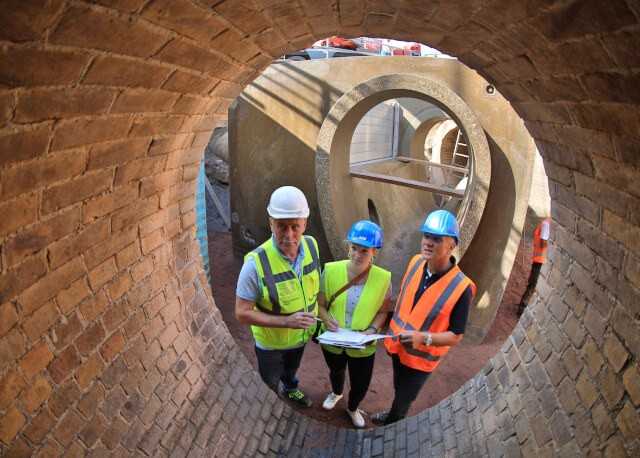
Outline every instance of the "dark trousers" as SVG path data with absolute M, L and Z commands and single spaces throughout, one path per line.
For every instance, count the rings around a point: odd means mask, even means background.
M 403 418 L 405 418 L 413 401 L 416 399 L 421 389 L 431 373 L 418 370 L 409 367 L 402 364 L 399 358 L 396 354 L 392 354 L 394 390 L 395 394 L 391 409 L 385 421 L 385 425 L 393 423 Z
M 360 403 L 364 398 L 368 390 L 372 376 L 375 359 L 375 353 L 366 357 L 350 357 L 344 352 L 341 354 L 334 354 L 322 348 L 323 355 L 330 371 L 330 379 L 333 393 L 338 394 L 342 394 L 344 386 L 346 369 L 348 367 L 350 383 L 350 389 L 348 403 L 348 409 L 353 412 L 357 409 Z
M 528 280 L 528 284 L 521 300 L 520 305 L 519 313 L 522 314 L 537 284 L 540 273 L 542 267 L 541 263 L 533 262 L 532 266 Z
M 297 369 L 299 368 L 302 356 L 304 352 L 304 346 L 295 349 L 275 350 L 266 350 L 255 347 L 258 364 L 259 372 L 262 379 L 274 392 L 278 393 L 278 385 L 281 380 L 285 391 L 291 391 L 296 389 L 298 385 L 298 380 L 296 376 Z

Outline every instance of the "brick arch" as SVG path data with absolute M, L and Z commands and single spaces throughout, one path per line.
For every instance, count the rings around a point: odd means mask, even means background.
M 638 363 L 639 246 L 638 139 L 637 76 L 640 9 L 633 1 L 509 2 L 414 2 L 300 1 L 296 2 L 163 0 L 31 1 L 6 1 L 0 13 L 0 246 L 0 454 L 81 454 L 230 455 L 295 454 L 316 446 L 332 456 L 399 454 L 526 454 L 637 454 L 640 394 Z M 452 54 L 483 74 L 511 101 L 539 145 L 550 181 L 554 225 L 551 261 L 545 268 L 534 300 L 503 347 L 483 371 L 440 405 L 385 430 L 337 431 L 293 413 L 264 388 L 241 355 L 222 322 L 202 274 L 193 237 L 193 184 L 204 143 L 241 87 L 275 56 L 334 33 L 382 36 L 423 41 Z

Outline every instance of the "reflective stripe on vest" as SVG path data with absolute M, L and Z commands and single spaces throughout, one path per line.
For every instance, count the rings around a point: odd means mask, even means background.
M 417 303 L 413 305 L 414 297 L 422 279 L 418 272 L 422 272 L 426 262 L 422 256 L 417 256 L 412 259 L 402 283 L 402 290 L 389 328 L 394 335 L 407 331 L 436 332 L 445 332 L 448 328 L 451 311 L 466 289 L 470 285 L 475 296 L 475 285 L 455 266 L 425 290 Z M 397 354 L 404 365 L 427 372 L 433 371 L 438 365 L 440 360 L 447 352 L 449 347 L 426 346 L 422 345 L 415 349 L 411 344 L 402 344 L 399 340 L 385 339 L 385 345 L 389 352 Z
M 319 270 L 320 265 L 318 253 L 316 249 L 315 245 L 310 237 L 305 236 L 306 245 L 312 258 L 312 263 L 309 264 L 303 267 L 303 275 L 306 275 L 310 273 L 314 270 Z
M 409 353 L 411 355 L 425 359 L 429 361 L 439 361 L 441 356 L 437 355 L 432 355 L 432 354 L 415 349 L 411 346 L 407 346 L 409 347 L 403 347 L 405 352 Z
M 404 276 L 399 297 L 396 304 L 396 308 L 397 310 L 397 305 L 403 303 L 405 294 L 407 287 L 411 282 L 417 271 L 424 263 L 420 262 L 426 260 L 420 255 L 420 260 L 415 262 L 411 267 L 408 273 Z
M 429 330 L 433 322 L 440 313 L 444 305 L 458 285 L 465 279 L 465 275 L 461 272 L 458 272 L 447 286 L 443 293 L 438 299 L 436 303 L 432 308 L 428 316 L 421 327 L 420 331 L 425 332 Z M 396 325 L 409 331 L 413 331 L 417 330 L 409 323 L 406 323 L 400 319 L 399 315 L 394 315 L 392 319 L 396 322 Z
M 439 297 L 437 302 L 431 310 L 427 318 L 421 328 L 421 332 L 425 332 L 429 330 L 433 322 L 440 313 L 445 303 L 452 294 L 453 292 L 464 279 L 465 278 L 464 274 L 460 271 L 454 277 L 446 288 L 443 294 Z
M 270 301 L 273 305 L 273 310 L 269 310 L 265 308 L 259 307 L 263 310 L 269 311 L 267 313 L 280 314 L 280 305 L 276 286 L 276 282 L 295 278 L 293 272 L 284 272 L 279 275 L 278 281 L 273 274 L 268 258 L 267 254 L 263 247 L 261 247 L 256 250 L 259 257 L 264 274 L 263 280 L 267 288 Z M 288 278 L 281 278 L 286 277 Z
M 304 309 L 304 307 L 298 310 L 285 313 L 282 312 L 277 288 L 276 284 L 282 282 L 296 279 L 296 275 L 291 271 L 285 271 L 274 275 L 265 249 L 261 246 L 254 251 L 258 256 L 264 273 L 263 280 L 268 291 L 269 299 L 273 307 L 272 310 L 262 306 L 257 301 L 256 305 L 260 310 L 266 313 L 276 315 L 290 315 Z M 307 275 L 319 268 L 319 257 L 313 241 L 309 236 L 304 236 L 305 246 L 312 258 L 312 262 L 303 267 L 303 275 Z

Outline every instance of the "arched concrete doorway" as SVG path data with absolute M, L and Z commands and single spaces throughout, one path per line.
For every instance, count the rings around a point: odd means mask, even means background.
M 180 2 L 131 0 L 114 2 L 10 2 L 0 12 L 4 43 L 0 51 L 2 92 L 0 232 L 2 247 L 0 282 L 0 453 L 8 455 L 146 454 L 153 455 L 232 455 L 309 454 L 341 456 L 496 454 L 636 455 L 638 450 L 638 313 L 640 278 L 638 235 L 638 137 L 637 76 L 638 8 L 634 2 L 510 3 L 497 14 L 500 4 L 457 2 L 386 5 L 356 2 Z M 553 252 L 538 287 L 537 297 L 493 362 L 452 397 L 430 410 L 382 431 L 336 431 L 298 416 L 268 393 L 242 359 L 220 319 L 202 274 L 193 237 L 193 186 L 204 143 L 236 93 L 275 56 L 334 33 L 375 35 L 424 41 L 454 55 L 487 77 L 520 113 L 543 155 L 552 193 Z

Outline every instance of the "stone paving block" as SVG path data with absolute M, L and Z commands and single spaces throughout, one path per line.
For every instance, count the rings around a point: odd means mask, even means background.
M 529 419 L 533 436 L 538 447 L 542 447 L 546 444 L 552 439 L 552 435 L 547 420 L 539 416 L 534 417 Z
M 606 366 L 600 373 L 597 378 L 599 388 L 605 400 L 610 408 L 611 408 L 617 404 L 624 394 L 624 388 L 618 376 L 613 371 L 610 366 Z
M 538 394 L 538 398 L 540 402 L 540 406 L 542 410 L 543 415 L 548 419 L 560 406 L 559 402 L 555 394 L 555 390 L 550 386 L 546 385 Z
M 545 384 L 549 383 L 548 375 L 547 374 L 542 363 L 538 358 L 534 358 L 530 363 L 526 365 L 526 370 L 533 385 L 536 390 L 540 390 Z
M 447 429 L 453 426 L 454 422 L 453 416 L 453 412 L 449 409 L 445 408 L 441 410 L 441 422 L 443 429 Z
M 576 412 L 578 408 L 581 404 L 580 399 L 576 390 L 574 386 L 569 379 L 565 378 L 558 387 L 558 399 L 560 403 L 564 409 L 567 413 L 572 414 Z
M 448 428 L 443 431 L 443 441 L 445 449 L 448 451 L 455 449 L 457 446 L 457 442 L 456 433 L 454 429 L 452 428 Z
M 598 402 L 591 411 L 591 414 L 594 427 L 601 439 L 607 439 L 610 435 L 614 433 L 615 429 L 615 425 L 608 412 L 605 406 L 602 402 Z
M 630 355 L 629 354 L 615 334 L 610 334 L 605 338 L 604 351 L 604 355 L 612 366 L 615 372 L 619 372 L 623 367 Z
M 576 440 L 579 446 L 583 448 L 597 436 L 590 412 L 583 408 L 580 408 L 572 418 L 575 428 L 574 432 Z
M 427 435 L 423 436 L 426 438 L 429 437 L 431 443 L 434 444 L 441 444 L 444 439 L 443 429 L 442 428 L 440 424 L 434 424 L 436 425 L 432 425 L 428 437 Z
M 597 344 L 593 339 L 589 337 L 586 341 L 581 353 L 584 360 L 591 376 L 593 377 L 597 375 L 601 368 L 604 363 L 604 359 L 602 354 Z
M 404 427 L 404 420 L 401 426 L 396 429 L 394 438 L 395 440 L 395 450 L 398 452 L 403 450 L 406 454 L 407 441 L 407 437 L 406 430 Z
M 620 430 L 627 439 L 638 438 L 640 433 L 640 417 L 634 407 L 627 401 L 617 417 L 616 422 Z
M 374 439 L 371 445 L 371 456 L 375 457 L 378 456 L 382 455 L 384 449 L 384 445 L 383 438 L 379 437 L 379 438 Z
M 571 378 L 575 380 L 582 370 L 583 366 L 584 366 L 577 353 L 570 347 L 565 350 L 562 356 L 562 360 L 568 373 Z
M 520 446 L 519 446 L 518 442 L 514 437 L 504 442 L 503 451 L 504 449 L 504 456 L 508 458 L 517 458 L 521 456 Z
M 570 441 L 573 437 L 571 430 L 571 423 L 569 419 L 565 414 L 560 411 L 556 411 L 551 419 L 551 431 L 555 442 L 558 447 L 562 447 Z
M 486 437 L 486 446 L 489 451 L 496 456 L 503 456 L 503 450 L 502 443 L 499 438 L 499 434 L 496 432 L 492 434 L 487 436 Z

